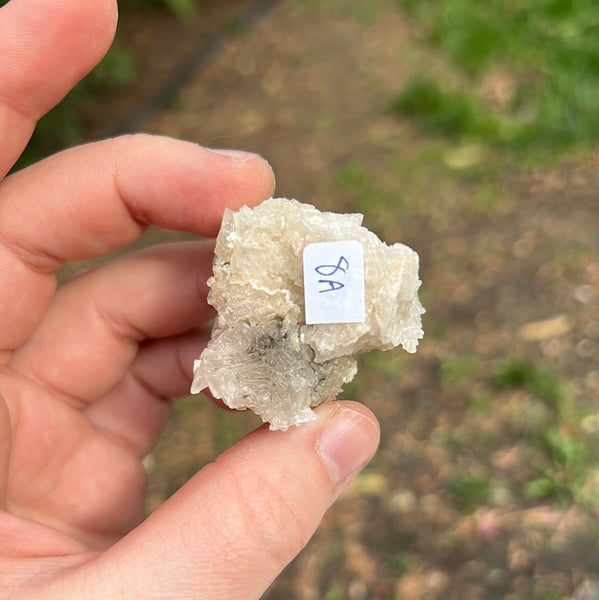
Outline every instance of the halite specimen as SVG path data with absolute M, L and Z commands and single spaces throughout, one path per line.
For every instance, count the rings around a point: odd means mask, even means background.
M 282 198 L 268 200 L 255 208 L 242 207 L 238 212 L 226 211 L 218 237 L 208 299 L 218 313 L 210 341 L 195 365 L 191 392 L 197 393 L 206 388 L 233 409 L 252 409 L 275 430 L 285 430 L 291 425 L 298 425 L 316 418 L 311 408 L 336 397 L 343 383 L 351 381 L 357 372 L 355 355 L 375 348 L 386 350 L 401 345 L 409 352 L 414 352 L 422 335 L 421 316 L 424 312 L 418 298 L 418 254 L 399 242 L 389 247 L 361 225 L 363 215 L 323 213 L 310 205 Z M 324 304 L 321 310 L 328 311 L 342 294 L 346 294 L 346 303 L 363 303 L 362 316 L 356 322 L 306 323 L 306 301 Z M 313 244 L 315 252 L 324 252 L 321 265 L 309 268 L 316 286 L 305 296 L 303 255 L 305 248 Z M 343 255 L 348 241 L 359 243 L 363 252 L 363 264 L 357 264 Z M 357 274 L 360 281 L 351 283 L 346 278 Z M 340 306 L 338 320 L 343 320 L 344 309 Z M 332 309 L 332 321 L 336 320 L 337 311 Z

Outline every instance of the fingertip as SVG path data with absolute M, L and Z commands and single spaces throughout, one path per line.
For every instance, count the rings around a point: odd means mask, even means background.
M 249 152 L 213 150 L 188 141 L 175 140 L 167 137 L 142 134 L 137 134 L 113 139 L 114 153 L 112 161 L 116 166 L 116 179 L 122 197 L 126 199 L 133 214 L 142 222 L 149 222 L 170 229 L 180 229 L 208 237 L 214 237 L 219 230 L 225 208 L 236 210 L 245 205 L 253 207 L 272 195 L 274 188 L 274 174 L 268 162 L 258 155 Z M 153 198 L 160 198 L 162 205 L 170 206 L 173 210 L 165 212 L 163 206 L 156 212 L 154 202 L 148 202 Z
M 268 161 L 263 157 L 255 153 L 236 149 L 219 149 L 209 148 L 210 152 L 219 156 L 230 163 L 233 168 L 238 170 L 244 181 L 251 180 L 254 186 L 259 193 L 245 199 L 243 203 L 230 206 L 228 208 L 238 208 L 242 205 L 254 206 L 267 198 L 272 196 L 274 192 L 276 183 L 274 171 Z M 237 198 L 241 198 L 240 194 Z
M 358 472 L 364 468 L 374 455 L 378 447 L 380 439 L 380 428 L 377 420 L 373 413 L 363 405 L 355 402 L 346 402 L 339 401 L 324 406 L 317 412 L 324 421 L 321 431 L 316 441 L 316 450 L 336 489 L 337 495 L 341 493 Z

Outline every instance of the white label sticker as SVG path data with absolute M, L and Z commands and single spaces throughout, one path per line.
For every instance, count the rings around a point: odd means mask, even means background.
M 316 243 L 306 246 L 303 253 L 305 308 L 306 324 L 360 323 L 365 321 L 364 280 L 364 262 L 362 245 L 356 241 L 334 241 L 332 242 Z

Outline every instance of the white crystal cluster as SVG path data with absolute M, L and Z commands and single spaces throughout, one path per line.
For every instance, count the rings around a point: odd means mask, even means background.
M 242 207 L 238 212 L 226 211 L 216 243 L 213 276 L 209 280 L 210 291 L 208 300 L 218 312 L 210 342 L 194 365 L 193 394 L 209 388 L 213 396 L 222 400 L 233 409 L 251 409 L 277 431 L 315 419 L 312 407 L 337 396 L 343 383 L 351 381 L 357 372 L 355 355 L 375 348 L 385 350 L 401 345 L 407 352 L 415 352 L 422 335 L 421 317 L 424 311 L 418 299 L 418 254 L 399 242 L 390 247 L 361 225 L 363 215 L 324 213 L 309 205 L 292 200 L 279 198 L 267 200 L 255 208 Z M 306 324 L 305 313 L 302 257 L 304 248 L 310 243 L 355 240 L 363 246 L 365 319 L 359 323 Z

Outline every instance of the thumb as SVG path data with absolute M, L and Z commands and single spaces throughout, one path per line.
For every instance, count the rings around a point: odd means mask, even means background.
M 376 419 L 364 406 L 350 402 L 334 402 L 319 407 L 317 420 L 285 432 L 272 432 L 263 427 L 255 431 L 204 468 L 176 494 L 134 531 L 87 568 L 96 570 L 99 592 L 104 599 L 103 581 L 119 585 L 119 598 L 190 598 L 238 600 L 259 598 L 278 574 L 299 552 L 311 537 L 327 509 L 374 453 L 379 441 L 379 428 Z
M 11 448 L 12 433 L 10 416 L 8 407 L 0 394 L 0 510 L 6 509 L 6 497 L 8 478 L 8 472 Z

